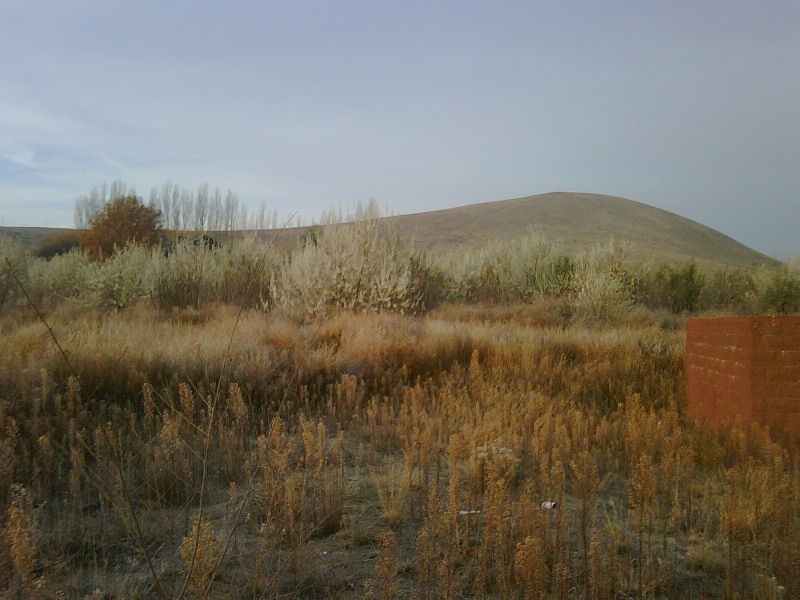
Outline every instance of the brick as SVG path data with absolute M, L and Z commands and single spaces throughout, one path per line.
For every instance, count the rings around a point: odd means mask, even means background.
M 711 347 L 702 349 L 691 348 L 687 348 L 687 356 L 725 360 L 729 360 L 742 363 L 742 364 L 749 363 L 749 357 L 751 353 L 743 350 L 737 347 Z
M 763 366 L 792 367 L 796 369 L 800 369 L 800 349 L 793 350 L 781 349 L 759 349 L 758 351 L 754 351 L 752 355 L 752 361 L 754 365 Z
M 749 323 L 744 321 L 739 317 L 712 317 L 710 318 L 699 318 L 687 320 L 687 330 L 718 331 L 727 331 L 748 329 Z
M 790 365 L 782 364 L 778 365 L 772 364 L 767 365 L 755 363 L 751 369 L 751 373 L 754 383 L 775 381 L 788 382 L 800 381 L 800 367 L 789 364 Z
M 753 326 L 755 331 L 760 334 L 773 334 L 790 336 L 793 335 L 800 335 L 800 322 L 796 316 L 788 315 L 784 316 L 758 317 L 754 318 Z
M 709 332 L 702 337 L 702 343 L 709 345 L 709 350 L 714 351 L 718 348 L 750 348 L 753 344 L 753 335 L 748 332 L 737 333 L 723 332 Z M 692 340 L 697 342 L 697 339 Z
M 723 359 L 711 356 L 704 356 L 690 355 L 692 358 L 691 365 L 693 366 L 715 371 L 722 372 L 728 369 L 731 364 Z
M 755 397 L 754 404 L 754 409 L 757 414 L 767 413 L 785 413 L 800 412 L 800 395 L 788 396 L 759 397 Z
M 776 350 L 800 350 L 800 334 L 768 333 L 770 334 L 758 335 L 755 338 L 755 346 L 757 349 L 764 348 Z
M 761 398 L 781 398 L 796 397 L 800 396 L 800 381 L 783 381 L 773 380 L 767 382 L 761 381 L 752 387 L 752 393 L 754 397 Z
M 687 412 L 692 418 L 705 419 L 715 422 L 727 421 L 739 415 L 747 419 L 754 419 L 790 433 L 800 431 L 800 316 L 734 317 L 691 319 L 686 324 L 686 378 Z

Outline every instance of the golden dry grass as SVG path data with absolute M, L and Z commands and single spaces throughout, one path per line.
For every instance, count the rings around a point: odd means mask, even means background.
M 562 320 L 556 307 L 545 303 L 508 307 L 445 305 L 425 316 L 339 314 L 324 321 L 298 324 L 282 316 L 218 305 L 199 310 L 163 311 L 145 306 L 105 313 L 60 308 L 48 315 L 75 373 L 71 373 L 43 326 L 29 315 L 7 314 L 0 323 L 0 574 L 0 588 L 11 597 L 179 597 L 183 589 L 190 597 L 482 597 L 513 598 L 706 597 L 791 598 L 800 595 L 800 481 L 797 450 L 774 442 L 763 428 L 747 424 L 712 430 L 684 419 L 683 334 L 680 327 L 662 328 L 662 315 L 640 310 L 617 322 Z

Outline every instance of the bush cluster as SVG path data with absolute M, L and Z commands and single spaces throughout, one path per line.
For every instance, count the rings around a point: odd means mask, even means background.
M 286 260 L 274 278 L 271 288 L 274 304 L 297 316 L 311 317 L 327 314 L 331 309 L 357 312 L 383 312 L 414 313 L 423 303 L 422 275 L 426 272 L 416 258 L 411 244 L 403 242 L 378 219 L 366 218 L 353 223 L 331 225 L 317 233 L 315 229 Z
M 525 237 L 515 240 L 492 243 L 480 249 L 449 254 L 444 261 L 446 297 L 452 301 L 513 303 L 518 302 L 530 302 L 547 297 L 562 298 L 572 303 L 577 312 L 589 316 L 604 317 L 630 304 L 634 300 L 635 278 L 626 264 L 624 248 L 612 242 L 605 245 L 598 245 L 580 253 L 574 257 L 568 256 L 560 244 L 547 238 L 538 230 L 532 228 Z
M 740 269 L 720 269 L 707 274 L 700 271 L 696 264 L 690 263 L 681 266 L 665 265 L 656 270 L 646 273 L 639 279 L 638 298 L 645 305 L 651 308 L 666 309 L 676 314 L 703 311 L 730 311 L 740 314 L 772 313 L 789 314 L 800 311 L 800 272 L 787 266 L 770 269 L 761 268 L 748 271 Z
M 492 243 L 483 248 L 455 252 L 434 261 L 414 250 L 412 243 L 402 241 L 383 220 L 367 215 L 351 223 L 330 225 L 310 231 L 292 252 L 279 252 L 268 243 L 249 237 L 231 239 L 219 247 L 196 245 L 190 239 L 171 243 L 170 252 L 133 242 L 115 246 L 104 260 L 96 260 L 97 252 L 74 248 L 64 253 L 27 253 L 8 240 L 0 241 L 0 306 L 10 302 L 27 303 L 6 264 L 5 259 L 37 305 L 52 306 L 65 302 L 96 308 L 123 308 L 146 300 L 165 310 L 180 307 L 200 308 L 219 301 L 268 310 L 278 309 L 300 319 L 311 319 L 340 311 L 416 313 L 444 301 L 499 304 L 534 303 L 543 299 L 559 299 L 567 313 L 582 317 L 617 318 L 636 304 L 677 314 L 724 310 L 740 314 L 773 313 L 782 314 L 800 312 L 800 270 L 787 265 L 781 268 L 701 270 L 695 263 L 663 265 L 656 268 L 635 267 L 626 257 L 626 249 L 615 242 L 595 246 L 570 257 L 560 245 L 533 229 L 522 239 Z
M 536 229 L 531 229 L 525 237 L 505 242 L 495 242 L 476 250 L 454 252 L 444 259 L 445 271 L 450 280 L 450 299 L 473 301 L 527 302 L 544 295 L 558 295 L 569 291 L 575 272 L 575 262 L 563 253 L 559 245 L 548 239 Z

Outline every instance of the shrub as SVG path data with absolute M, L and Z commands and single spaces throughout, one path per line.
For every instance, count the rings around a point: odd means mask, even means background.
M 758 288 L 757 283 L 753 275 L 741 270 L 725 269 L 714 272 L 710 277 L 708 284 L 704 286 L 698 299 L 698 307 L 705 309 L 732 309 L 740 313 L 754 311 L 753 300 L 757 295 Z
M 624 249 L 613 242 L 605 245 L 597 245 L 586 251 L 579 253 L 575 260 L 573 291 L 572 295 L 578 312 L 586 317 L 609 318 L 615 316 L 633 303 L 635 296 L 636 280 L 624 266 Z
M 161 238 L 161 213 L 156 209 L 144 205 L 140 199 L 134 195 L 127 195 L 116 199 L 105 205 L 103 209 L 92 217 L 89 229 L 80 233 L 80 245 L 94 258 L 104 258 L 112 255 L 116 248 L 121 248 L 131 243 L 150 245 L 157 244 Z
M 413 255 L 410 262 L 412 278 L 417 284 L 420 297 L 420 309 L 430 309 L 444 301 L 447 296 L 447 291 L 451 284 L 449 279 L 443 269 L 429 261 L 425 255 Z
M 270 299 L 270 282 L 279 265 L 278 254 L 269 247 L 250 238 L 213 249 L 186 240 L 176 243 L 168 257 L 160 257 L 158 273 L 154 291 L 154 299 L 161 308 L 193 306 L 199 308 L 211 302 L 220 301 L 243 305 L 247 307 L 267 307 Z
M 192 518 L 192 528 L 182 540 L 179 549 L 179 555 L 185 566 L 190 583 L 190 588 L 194 595 L 200 597 L 205 595 L 206 588 L 210 584 L 218 558 L 222 551 L 223 544 L 218 538 L 214 531 L 213 527 L 207 520 L 201 520 L 199 513 Z
M 271 286 L 272 304 L 280 306 L 293 315 L 307 318 L 328 313 L 332 308 L 358 312 L 376 312 L 393 311 L 403 313 L 414 313 L 422 303 L 420 272 L 415 266 L 415 254 L 410 243 L 402 243 L 398 236 L 375 218 L 369 217 L 353 223 L 327 226 L 312 242 L 299 246 L 274 278 Z
M 40 259 L 30 261 L 28 268 L 29 293 L 38 304 L 47 306 L 56 304 L 62 301 L 75 302 L 81 302 L 87 291 L 87 278 L 92 270 L 90 262 L 86 254 L 77 250 L 73 250 L 67 253 L 55 255 L 49 260 Z
M 774 310 L 780 314 L 784 314 L 800 312 L 800 273 L 784 266 L 783 268 L 775 270 L 771 276 L 767 281 L 761 297 L 763 305 L 768 309 Z
M 87 253 L 75 250 L 46 260 L 32 257 L 12 242 L 0 241 L 0 302 L 25 301 L 5 262 L 6 257 L 31 298 L 38 306 L 49 307 L 65 301 L 93 308 L 123 308 L 151 299 L 159 308 L 188 307 L 201 307 L 214 302 L 223 302 L 261 308 L 269 305 L 271 281 L 280 265 L 278 254 L 269 247 L 252 239 L 243 239 L 214 250 L 195 245 L 189 240 L 177 244 L 170 256 L 164 256 L 159 249 L 130 243 L 122 247 L 103 261 L 92 261 Z
M 154 296 L 158 274 L 160 256 L 158 252 L 138 245 L 130 244 L 103 262 L 94 262 L 87 266 L 85 285 L 80 298 L 83 303 L 94 308 L 125 308 Z
M 28 265 L 30 258 L 17 243 L 6 237 L 0 236 L 0 309 L 7 303 L 11 301 L 18 294 L 17 285 L 13 275 L 15 275 L 23 281 L 27 280 Z
M 446 271 L 451 281 L 451 300 L 512 302 L 517 301 L 529 302 L 544 295 L 562 295 L 568 293 L 571 287 L 575 269 L 574 261 L 564 255 L 559 245 L 546 238 L 540 231 L 531 228 L 526 236 L 516 240 L 492 243 L 478 250 L 458 250 L 445 259 Z
M 473 302 L 501 301 L 505 299 L 505 289 L 501 286 L 500 278 L 495 265 L 480 260 L 474 264 L 474 269 L 468 267 L 468 262 L 461 263 L 466 267 L 462 273 L 457 273 L 452 277 L 453 287 L 451 298 L 457 300 L 465 300 Z
M 664 264 L 654 275 L 650 277 L 644 293 L 646 303 L 654 308 L 666 308 L 675 314 L 695 311 L 698 306 L 698 302 L 705 285 L 705 277 L 698 269 L 696 264 L 692 262 L 679 267 Z

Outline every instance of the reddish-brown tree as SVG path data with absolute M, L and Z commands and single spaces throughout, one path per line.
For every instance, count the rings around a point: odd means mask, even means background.
M 116 248 L 121 248 L 130 242 L 153 246 L 162 239 L 161 211 L 147 206 L 134 194 L 115 199 L 109 203 L 91 219 L 90 228 L 81 233 L 80 244 L 93 257 L 102 259 L 111 255 Z

